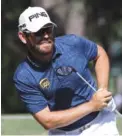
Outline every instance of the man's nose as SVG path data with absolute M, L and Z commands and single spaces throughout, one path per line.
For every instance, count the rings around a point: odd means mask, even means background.
M 44 38 L 49 38 L 49 35 L 46 31 L 44 34 Z

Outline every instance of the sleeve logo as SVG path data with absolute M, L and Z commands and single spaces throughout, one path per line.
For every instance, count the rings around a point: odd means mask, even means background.
M 45 89 L 49 88 L 50 84 L 49 80 L 46 78 L 43 79 L 39 82 L 41 83 L 39 83 L 41 88 Z

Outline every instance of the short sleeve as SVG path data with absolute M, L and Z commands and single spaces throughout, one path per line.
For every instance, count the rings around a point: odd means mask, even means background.
M 88 61 L 89 60 L 90 61 L 95 59 L 96 58 L 98 53 L 97 44 L 96 44 L 93 42 L 89 40 L 82 37 L 76 36 L 78 46 L 79 50 L 81 50 L 85 55 Z
M 38 89 L 33 83 L 31 80 L 31 78 L 27 78 L 26 75 L 25 73 L 25 75 L 21 74 L 21 76 L 18 75 L 14 76 L 14 82 L 16 89 L 19 94 L 21 99 L 24 103 L 28 111 L 33 114 L 38 112 L 45 108 L 48 104 L 47 105 L 47 101 L 44 97 L 41 91 L 39 90 Z

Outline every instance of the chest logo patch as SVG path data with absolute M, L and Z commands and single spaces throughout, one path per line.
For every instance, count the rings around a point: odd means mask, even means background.
M 70 75 L 73 71 L 73 68 L 69 66 L 62 66 L 56 69 L 56 71 L 57 75 L 64 76 Z
M 49 80 L 46 78 L 45 78 L 41 80 L 39 84 L 41 88 L 45 89 L 49 88 L 50 84 Z

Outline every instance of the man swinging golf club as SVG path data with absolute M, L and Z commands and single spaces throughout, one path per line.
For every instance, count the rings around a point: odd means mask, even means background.
M 23 11 L 19 18 L 19 28 L 18 35 L 20 39 L 25 45 L 28 51 L 27 56 L 23 62 L 18 66 L 16 71 L 14 75 L 14 80 L 15 86 L 19 94 L 21 99 L 24 103 L 27 109 L 33 116 L 43 127 L 49 131 L 48 135 L 62 135 L 97 136 L 103 136 L 107 135 L 112 136 L 119 135 L 116 126 L 116 121 L 115 112 L 112 110 L 105 110 L 109 102 L 112 98 L 112 93 L 108 91 L 109 69 L 109 61 L 106 53 L 102 47 L 87 39 L 72 34 L 66 35 L 59 37 L 55 37 L 53 33 L 56 25 L 51 21 L 49 16 L 47 12 L 43 8 L 39 7 L 30 7 Z M 88 67 L 88 63 L 93 60 L 95 63 L 95 67 L 97 86 L 95 82 Z M 96 92 L 83 81 L 80 78 L 77 74 L 77 72 L 85 78 L 85 80 L 89 82 L 91 86 L 97 90 Z M 75 69 L 75 72 L 71 72 L 71 67 Z

